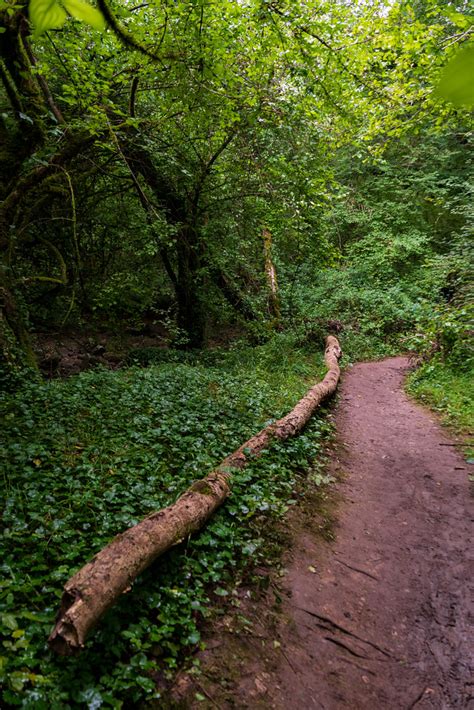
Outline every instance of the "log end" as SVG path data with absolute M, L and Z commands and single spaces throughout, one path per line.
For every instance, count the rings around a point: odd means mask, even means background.
M 51 650 L 59 655 L 66 656 L 70 656 L 79 652 L 84 646 L 84 642 L 79 631 L 74 622 L 74 613 L 82 603 L 80 596 L 77 591 L 65 589 L 61 601 L 61 606 L 56 619 L 56 623 L 48 639 L 48 644 Z
M 342 356 L 342 350 L 340 344 L 338 340 L 335 336 L 330 335 L 326 337 L 326 351 L 333 351 L 338 359 Z
M 334 336 L 329 335 L 326 339 L 326 343 L 325 353 L 326 361 L 330 368 L 331 364 L 332 364 L 330 360 L 334 357 L 336 359 L 336 363 L 340 360 L 343 354 L 338 339 Z
M 77 654 L 84 646 L 78 644 L 75 635 L 75 628 L 71 625 L 60 621 L 54 628 L 48 639 L 48 644 L 51 650 L 57 654 L 63 656 L 69 656 Z

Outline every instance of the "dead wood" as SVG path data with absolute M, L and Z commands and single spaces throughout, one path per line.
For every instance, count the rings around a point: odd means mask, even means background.
M 192 533 L 199 530 L 229 495 L 233 470 L 243 468 L 248 460 L 257 456 L 276 438 L 283 440 L 298 433 L 304 426 L 320 403 L 335 391 L 340 375 L 338 362 L 342 354 L 337 338 L 329 335 L 326 341 L 325 360 L 328 370 L 323 380 L 312 387 L 289 414 L 260 431 L 224 460 L 217 468 L 202 479 L 196 482 L 172 505 L 152 514 L 133 527 L 118 535 L 66 583 L 56 624 L 49 638 L 49 646 L 59 654 L 69 655 L 83 648 L 87 635 L 106 610 L 114 604 L 122 593 L 128 591 L 135 578 L 159 556 L 188 537 Z
M 265 227 L 262 232 L 264 248 L 265 272 L 268 289 L 268 304 L 270 313 L 277 323 L 280 319 L 280 307 L 278 290 L 277 275 L 275 266 L 272 259 L 272 233 Z

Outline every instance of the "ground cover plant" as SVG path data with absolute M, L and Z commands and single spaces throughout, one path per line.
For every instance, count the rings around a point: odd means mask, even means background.
M 445 421 L 455 433 L 465 437 L 468 458 L 472 461 L 474 452 L 472 445 L 472 423 L 474 419 L 474 393 L 472 371 L 462 372 L 448 364 L 436 359 L 429 363 L 421 366 L 409 379 L 407 388 L 409 393 L 415 396 L 421 402 L 429 406 L 440 413 Z
M 3 703 L 35 708 L 96 707 L 129 707 L 142 699 L 160 696 L 156 688 L 188 653 L 200 645 L 199 624 L 211 611 L 213 601 L 234 595 L 247 565 L 266 558 L 261 516 L 280 517 L 294 501 L 298 478 L 318 453 L 327 424 L 316 419 L 303 435 L 284 445 L 276 446 L 237 477 L 231 499 L 203 531 L 146 572 L 117 606 L 109 611 L 84 653 L 78 659 L 57 659 L 46 648 L 46 638 L 52 625 L 63 582 L 114 535 L 147 514 L 173 501 L 181 492 L 271 418 L 285 413 L 321 373 L 321 354 L 298 350 L 289 336 L 282 336 L 259 349 L 241 349 L 241 366 L 236 371 L 236 352 L 210 367 L 194 364 L 126 368 L 117 373 L 101 370 L 85 373 L 66 381 L 26 382 L 15 394 L 2 399 L 7 444 L 1 458 L 6 496 L 2 550 L 1 620 L 4 652 L 2 669 Z
M 463 267 L 459 278 L 461 285 L 457 298 L 450 303 L 427 306 L 419 332 L 409 339 L 416 354 L 414 360 L 418 366 L 408 379 L 407 388 L 409 393 L 441 414 L 443 421 L 465 442 L 468 459 L 473 459 L 472 437 L 472 423 L 474 419 L 474 390 L 472 373 L 474 368 L 474 353 L 472 341 L 472 326 L 474 313 L 472 295 L 472 287 Z
M 474 419 L 474 394 L 473 387 L 474 353 L 472 325 L 474 321 L 474 295 L 472 277 L 472 243 L 466 240 L 454 244 L 450 254 L 430 260 L 426 266 L 425 280 L 431 285 L 437 285 L 443 296 L 436 301 L 426 298 L 423 303 L 416 331 L 407 340 L 414 353 L 414 361 L 418 367 L 408 380 L 408 391 L 422 402 L 437 410 L 452 430 L 459 434 L 467 446 L 467 456 L 472 460 L 472 423 Z

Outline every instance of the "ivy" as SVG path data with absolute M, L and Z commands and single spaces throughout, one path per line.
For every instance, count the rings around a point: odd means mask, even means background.
M 267 559 L 264 519 L 280 517 L 293 504 L 301 475 L 319 451 L 327 425 L 316 419 L 302 436 L 269 449 L 264 456 L 236 476 L 232 496 L 201 534 L 192 537 L 145 572 L 116 606 L 107 613 L 80 658 L 55 658 L 45 647 L 65 580 L 115 535 L 149 513 L 173 502 L 195 479 L 201 477 L 267 421 L 286 412 L 307 388 L 304 377 L 319 378 L 319 371 L 286 335 L 258 349 L 239 349 L 214 359 L 214 364 L 160 364 L 143 369 L 135 366 L 116 372 L 101 370 L 85 373 L 65 381 L 27 382 L 13 395 L 2 397 L 2 408 L 6 446 L 2 452 L 5 498 L 3 535 L 0 542 L 3 578 L 0 594 L 0 618 L 4 655 L 2 663 L 3 701 L 7 705 L 38 708 L 93 707 L 129 707 L 143 699 L 157 697 L 157 677 L 169 677 L 186 655 L 201 644 L 200 627 L 221 599 L 234 600 L 246 567 Z M 272 367 L 277 352 L 282 360 L 281 372 Z

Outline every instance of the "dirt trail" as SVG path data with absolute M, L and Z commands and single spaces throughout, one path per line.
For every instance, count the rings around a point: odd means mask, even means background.
M 472 502 L 468 488 L 468 467 L 427 412 L 410 401 L 402 391 L 402 379 L 408 363 L 402 358 L 357 365 L 345 376 L 338 411 L 338 430 L 346 447 L 340 463 L 347 475 L 341 489 L 344 501 L 341 506 L 335 543 L 322 547 L 319 540 L 306 536 L 294 547 L 288 583 L 292 595 L 287 607 L 293 622 L 284 635 L 286 656 L 291 660 L 276 670 L 275 683 L 280 686 L 270 703 L 275 707 L 356 708 L 384 709 L 461 708 L 474 707 L 474 626 L 469 630 L 469 605 L 474 599 L 473 581 L 472 548 Z M 315 575 L 308 571 L 310 565 L 316 569 Z
M 264 608 L 253 610 L 262 623 L 260 646 L 234 639 L 225 663 L 232 677 L 231 663 L 240 664 L 238 678 L 226 683 L 227 693 L 215 681 L 201 687 L 213 707 L 298 709 L 309 708 L 366 710 L 474 708 L 474 661 L 472 531 L 473 508 L 468 485 L 468 466 L 427 411 L 408 400 L 401 386 L 407 367 L 407 359 L 393 358 L 381 362 L 359 364 L 345 373 L 337 416 L 338 435 L 342 441 L 339 456 L 333 462 L 334 471 L 343 471 L 334 542 L 324 542 L 310 527 L 302 531 L 288 553 L 282 612 L 275 628 L 265 633 Z M 204 667 L 213 668 L 226 653 L 222 647 L 213 652 L 211 643 L 210 658 L 204 658 Z

